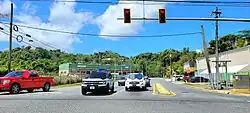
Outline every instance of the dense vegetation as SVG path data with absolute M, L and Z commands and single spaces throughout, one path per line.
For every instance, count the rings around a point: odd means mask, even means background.
M 183 63 L 187 61 L 195 61 L 196 58 L 202 56 L 202 53 L 198 53 L 194 51 L 190 51 L 189 48 L 185 48 L 184 47 L 182 51 L 172 50 L 167 49 L 159 53 L 142 53 L 136 56 L 129 58 L 110 51 L 105 52 L 100 54 L 96 53 L 88 55 L 82 54 L 71 54 L 63 52 L 59 50 L 48 50 L 41 48 L 37 48 L 33 49 L 29 46 L 25 47 L 18 47 L 13 49 L 12 58 L 12 70 L 29 69 L 34 69 L 44 74 L 51 73 L 58 73 L 58 66 L 63 63 L 67 63 L 69 62 L 74 63 L 78 63 L 95 64 L 100 63 L 99 58 L 105 59 L 106 58 L 111 58 L 111 60 L 102 60 L 101 64 L 134 64 L 136 71 L 142 71 L 146 74 L 151 76 L 155 76 L 170 75 L 170 59 L 172 60 L 173 68 L 173 74 L 180 74 L 184 73 L 183 70 Z M 250 36 L 250 30 L 246 31 L 241 31 L 237 34 L 229 34 L 220 38 L 219 43 L 219 51 L 221 52 L 245 46 L 250 45 L 249 39 L 243 38 Z M 7 72 L 8 51 L 0 51 L 0 72 L 2 73 Z M 209 54 L 215 54 L 215 41 L 211 40 L 209 43 Z M 169 57 L 171 53 L 171 58 Z

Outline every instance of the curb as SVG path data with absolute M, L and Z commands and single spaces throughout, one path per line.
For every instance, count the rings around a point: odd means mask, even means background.
M 74 84 L 67 84 L 54 86 L 52 87 L 55 89 L 61 88 L 74 87 L 79 85 L 80 87 L 81 83 L 76 83 Z M 60 88 L 60 86 L 61 86 L 61 87 Z
M 153 93 L 151 94 L 155 95 L 159 95 L 157 94 L 168 96 L 176 96 L 176 94 L 175 93 L 164 88 L 164 86 L 159 83 L 155 83 L 153 86 Z
M 187 86 L 191 88 L 199 89 L 199 90 L 207 92 L 212 92 L 220 94 L 230 95 L 239 96 L 248 96 L 249 98 L 250 94 L 238 93 L 230 91 L 221 91 L 206 89 L 198 87 L 185 84 Z

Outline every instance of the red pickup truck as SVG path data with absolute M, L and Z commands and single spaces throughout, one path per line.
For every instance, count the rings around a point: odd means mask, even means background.
M 34 89 L 38 89 L 42 88 L 44 92 L 48 92 L 49 91 L 51 86 L 54 86 L 55 82 L 54 78 L 52 77 L 41 77 L 36 71 L 32 70 L 21 70 L 19 71 L 13 71 L 9 73 L 3 77 L 0 77 L 0 92 L 3 91 L 8 91 L 12 94 L 16 94 L 18 93 L 22 90 L 26 90 L 29 92 L 33 92 Z

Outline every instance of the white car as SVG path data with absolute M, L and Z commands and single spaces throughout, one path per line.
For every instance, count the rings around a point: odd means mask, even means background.
M 139 88 L 145 90 L 146 90 L 147 86 L 146 88 L 146 81 L 143 75 L 144 74 L 132 74 L 128 75 L 128 76 L 125 82 L 125 90 L 127 91 L 133 88 Z

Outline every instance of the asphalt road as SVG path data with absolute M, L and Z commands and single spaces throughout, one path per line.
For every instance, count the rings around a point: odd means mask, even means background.
M 183 85 L 173 84 L 162 79 L 152 79 L 151 84 L 158 82 L 163 84 L 166 88 L 176 93 L 178 95 L 174 97 L 164 96 L 152 95 L 152 88 L 150 88 L 146 91 L 130 91 L 128 92 L 124 90 L 124 87 L 118 86 L 115 87 L 116 91 L 115 93 L 109 95 L 93 94 L 89 94 L 85 96 L 81 95 L 80 91 L 80 87 L 74 87 L 66 88 L 54 89 L 50 92 L 44 92 L 24 93 L 16 95 L 0 94 L 0 113 L 185 113 L 246 113 L 250 111 L 250 98 L 248 97 L 232 96 L 205 92 L 189 88 Z

